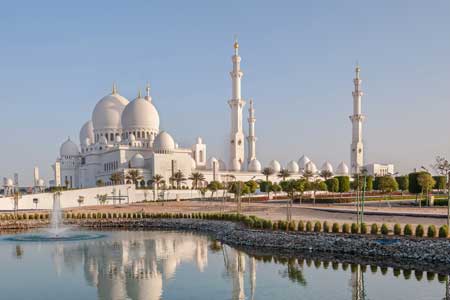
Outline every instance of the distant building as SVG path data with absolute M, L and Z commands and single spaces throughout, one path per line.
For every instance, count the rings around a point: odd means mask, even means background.
M 394 174 L 394 165 L 392 164 L 385 164 L 371 163 L 373 164 L 368 164 L 364 166 L 364 169 L 366 169 L 369 175 L 374 176 L 383 176 L 387 175 Z

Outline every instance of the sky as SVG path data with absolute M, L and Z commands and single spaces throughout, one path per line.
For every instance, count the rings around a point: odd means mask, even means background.
M 58 155 L 60 145 L 68 136 L 77 141 L 80 128 L 89 119 L 96 102 L 110 92 L 113 81 L 118 83 L 119 93 L 131 100 L 150 82 L 153 101 L 160 114 L 160 129 L 168 131 L 181 146 L 191 146 L 200 135 L 207 145 L 207 155 L 227 159 L 230 112 L 227 102 L 232 94 L 230 77 L 233 36 L 238 35 L 243 70 L 242 93 L 244 99 L 254 98 L 256 120 L 257 156 L 264 166 L 275 158 L 284 165 L 306 153 L 319 167 L 326 159 L 336 166 L 341 161 L 349 162 L 350 157 L 352 100 L 354 70 L 357 60 L 361 67 L 363 98 L 365 157 L 367 162 L 395 163 L 396 171 L 406 173 L 417 167 L 431 165 L 437 155 L 450 157 L 450 83 L 450 1 L 440 0 L 319 1 L 315 0 L 291 1 L 195 1 L 156 1 L 144 0 L 122 1 L 17 1 L 3 1 L 0 11 L 0 177 L 12 177 L 15 172 L 19 173 L 21 184 L 32 184 L 33 166 L 39 166 L 42 177 L 48 180 L 52 177 L 51 167 Z M 244 125 L 247 132 L 247 105 L 244 109 Z

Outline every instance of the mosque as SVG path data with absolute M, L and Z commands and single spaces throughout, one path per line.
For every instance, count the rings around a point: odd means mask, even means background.
M 255 109 L 253 100 L 249 100 L 248 117 L 248 135 L 245 136 L 243 126 L 243 113 L 246 102 L 241 95 L 241 81 L 243 74 L 240 66 L 239 45 L 235 40 L 232 61 L 233 67 L 230 73 L 232 84 L 231 98 L 228 102 L 231 114 L 229 145 L 229 157 L 226 163 L 224 158 L 207 157 L 207 147 L 200 136 L 190 147 L 181 147 L 169 133 L 159 129 L 160 120 L 158 111 L 150 93 L 150 86 L 147 84 L 145 97 L 140 94 L 131 102 L 120 94 L 115 83 L 110 93 L 98 101 L 92 113 L 92 117 L 81 128 L 79 136 L 79 145 L 69 138 L 61 145 L 59 156 L 53 166 L 56 186 L 64 185 L 73 188 L 95 187 L 99 180 L 108 185 L 112 184 L 110 178 L 112 174 L 118 172 L 125 176 L 130 169 L 138 169 L 143 178 L 139 186 L 149 186 L 154 175 L 161 175 L 167 183 L 176 172 L 181 171 L 187 178 L 194 172 L 201 172 L 208 182 L 213 180 L 226 181 L 231 177 L 237 180 L 266 179 L 261 172 L 263 167 L 256 155 Z M 359 67 L 357 67 L 353 96 L 354 104 L 354 114 L 350 118 L 353 125 L 353 138 L 351 148 L 351 159 L 352 173 L 356 172 L 363 165 L 362 122 L 364 118 L 361 113 L 361 97 L 359 73 Z M 336 175 L 349 175 L 349 167 L 342 161 L 335 170 L 329 162 L 324 162 L 320 169 L 307 156 L 302 156 L 298 161 L 292 160 L 284 167 L 276 160 L 272 160 L 268 166 L 275 172 L 272 179 L 276 178 L 278 172 L 282 169 L 287 169 L 293 178 L 299 178 L 306 169 L 317 176 L 324 169 Z M 190 186 L 188 179 L 185 184 Z

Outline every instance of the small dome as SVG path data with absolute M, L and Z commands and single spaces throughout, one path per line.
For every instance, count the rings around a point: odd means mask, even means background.
M 251 160 L 248 166 L 248 171 L 253 172 L 260 172 L 262 168 L 261 165 L 261 163 L 256 159 L 252 159 L 254 160 Z
M 311 161 L 310 160 L 307 156 L 303 155 L 298 161 L 298 163 L 300 171 L 304 171 L 306 167 L 306 164 Z
M 155 152 L 165 153 L 169 152 L 173 152 L 175 149 L 175 142 L 171 135 L 165 131 L 162 131 L 157 135 L 153 144 L 153 148 Z
M 130 134 L 128 138 L 129 142 L 133 142 L 136 141 L 136 138 L 134 134 Z
M 38 182 L 38 186 L 42 187 L 45 186 L 45 182 L 44 179 L 39 179 Z
M 116 143 L 121 143 L 122 141 L 122 139 L 120 135 L 117 135 L 115 139 Z
M 108 142 L 105 136 L 101 136 L 99 142 L 101 145 L 106 145 Z
M 212 171 L 215 166 L 216 170 L 219 170 L 220 164 L 218 160 L 214 157 L 210 157 L 207 162 L 207 168 Z
M 87 121 L 82 127 L 80 131 L 79 136 L 80 144 L 84 144 L 82 143 L 86 141 L 87 137 L 88 139 L 89 137 L 90 141 L 94 141 L 94 130 L 92 121 Z
M 341 162 L 338 166 L 336 170 L 336 174 L 342 176 L 347 176 L 349 173 L 349 169 L 347 165 L 343 162 Z
M 231 169 L 232 167 L 232 171 L 240 171 L 241 169 L 241 164 L 238 159 L 234 158 L 236 159 L 233 159 Z
M 93 112 L 92 117 L 93 128 L 96 130 L 109 129 L 119 129 L 122 127 L 121 120 L 122 113 L 125 107 L 129 102 L 128 100 L 114 91 L 112 93 L 102 98 L 96 105 Z
M 79 150 L 77 145 L 69 138 L 61 145 L 60 150 L 60 155 L 61 157 L 66 156 L 78 156 L 79 154 Z
M 160 121 L 158 112 L 152 103 L 144 98 L 138 97 L 132 101 L 124 108 L 121 119 L 123 130 L 131 130 L 137 128 L 155 132 L 159 132 L 159 125 Z
M 289 162 L 287 166 L 287 170 L 291 173 L 298 173 L 299 171 L 299 166 L 296 161 L 293 160 Z
M 331 164 L 331 162 L 330 164 L 327 160 L 326 163 L 325 161 L 321 168 L 321 171 L 327 171 L 333 173 L 333 168 Z
M 6 186 L 11 187 L 15 184 L 14 183 L 12 179 L 11 178 L 7 178 L 9 179 L 6 179 L 5 184 Z
M 131 158 L 130 162 L 131 168 L 144 168 L 145 164 L 145 160 L 143 156 L 139 153 L 137 153 Z
M 222 171 L 226 171 L 227 169 L 226 164 L 223 160 L 219 160 L 219 170 Z
M 195 160 L 191 157 L 191 169 L 194 170 L 196 169 L 196 164 Z
M 269 168 L 271 168 L 276 173 L 280 172 L 281 168 L 281 167 L 280 163 L 276 160 L 272 160 L 269 164 Z
M 315 164 L 313 163 L 315 162 L 310 161 L 306 164 L 305 171 L 308 171 L 312 173 L 312 174 L 316 174 L 317 172 L 317 168 Z

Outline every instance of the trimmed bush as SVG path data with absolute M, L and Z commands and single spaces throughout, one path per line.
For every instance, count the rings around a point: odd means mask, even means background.
M 290 231 L 295 231 L 296 229 L 296 224 L 294 220 L 292 220 L 289 222 L 288 229 Z
M 410 224 L 406 224 L 404 227 L 403 235 L 404 234 L 406 236 L 411 236 L 413 234 L 412 227 Z
M 358 224 L 354 223 L 352 223 L 351 226 L 351 233 L 353 234 L 357 234 L 359 231 Z
M 323 224 L 323 232 L 328 233 L 330 232 L 330 226 L 328 222 L 326 221 L 324 221 Z
M 317 221 L 316 220 L 314 227 L 314 232 L 321 232 L 322 226 L 321 222 Z
M 373 235 L 379 234 L 378 233 L 378 225 L 375 223 L 374 222 L 371 226 L 371 231 L 369 232 Z
M 436 232 L 437 234 L 436 227 L 434 225 L 430 225 L 429 227 L 428 225 L 427 235 L 429 238 L 433 238 L 436 237 Z
M 287 229 L 287 221 L 279 221 L 279 229 L 282 230 L 286 231 Z
M 274 222 L 272 228 L 274 230 L 278 230 L 278 222 Z
M 339 224 L 337 223 L 333 223 L 332 228 L 332 232 L 335 233 L 339 233 Z
M 361 234 L 367 234 L 368 232 L 367 224 L 366 223 L 362 223 L 361 226 Z
M 345 222 L 342 226 L 342 232 L 347 234 L 350 233 L 350 225 L 346 223 Z
M 419 226 L 418 224 L 415 230 L 415 233 L 416 237 L 423 237 L 424 235 L 424 230 L 423 225 L 419 224 Z
M 440 227 L 439 230 L 439 237 L 442 238 L 447 238 L 448 236 L 448 229 L 447 225 L 444 225 Z
M 303 221 L 301 219 L 298 223 L 297 230 L 300 231 L 304 231 L 305 229 L 305 225 Z
M 313 228 L 312 226 L 312 222 L 311 221 L 307 221 L 306 226 L 306 230 L 307 232 L 311 232 Z
M 401 225 L 397 223 L 397 224 L 394 225 L 394 235 L 401 235 Z
M 386 235 L 390 234 L 389 233 L 389 229 L 388 227 L 384 222 L 381 227 L 381 234 Z

